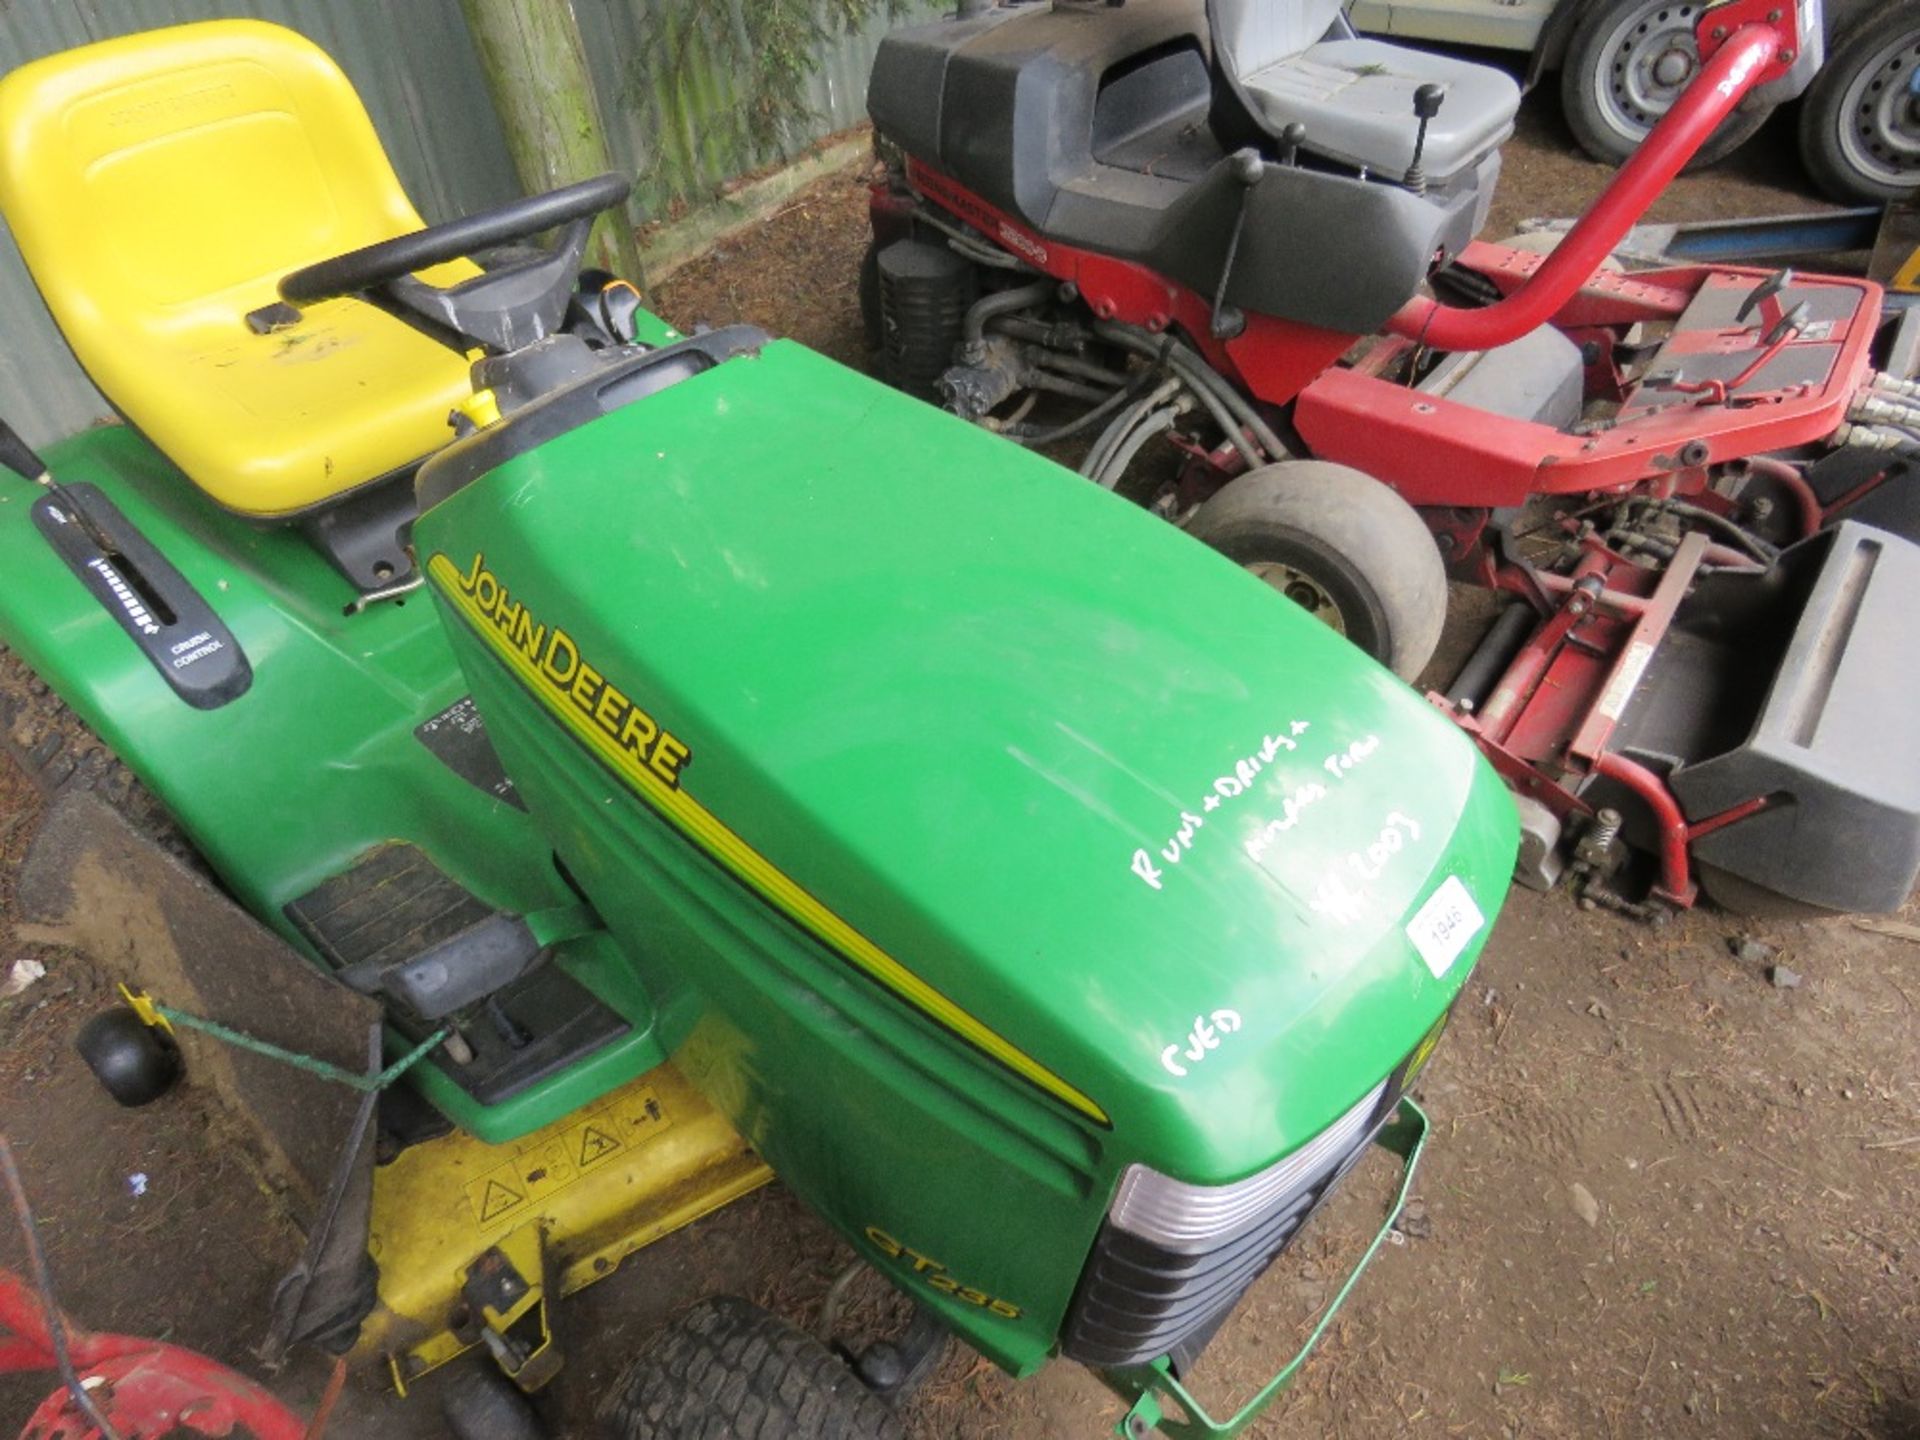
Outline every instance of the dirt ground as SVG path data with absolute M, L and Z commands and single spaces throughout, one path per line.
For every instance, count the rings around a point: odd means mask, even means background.
M 1435 1127 L 1409 1213 L 1299 1381 L 1254 1432 L 1263 1436 L 1414 1437 L 1920 1437 L 1920 1350 L 1914 1277 L 1920 1242 L 1912 1196 L 1920 1165 L 1920 946 L 1843 919 L 1755 924 L 1703 910 L 1660 930 L 1516 890 L 1419 1093 Z M 0 968 L 39 958 L 48 975 L 0 1006 L 0 1124 L 15 1140 L 68 1307 L 86 1324 L 172 1338 L 248 1369 L 273 1279 L 295 1244 L 240 1162 L 216 1141 L 191 1087 L 142 1112 L 118 1111 L 87 1079 L 68 1041 L 107 988 L 84 959 L 19 943 L 4 908 L 37 808 L 20 776 L 0 769 Z M 809 1325 L 849 1252 L 777 1186 L 656 1246 L 562 1310 L 571 1359 L 556 1417 L 567 1435 L 596 1434 L 592 1413 L 628 1356 L 659 1321 L 710 1290 L 744 1291 Z M 832 177 L 662 286 L 654 305 L 681 324 L 749 319 L 856 364 L 863 358 L 853 281 L 866 230 L 857 176 Z M 1389 1177 L 1375 1161 L 1253 1293 L 1198 1375 L 1202 1394 L 1243 1399 L 1294 1345 L 1359 1248 Z M 1065 1363 L 1018 1387 L 957 1348 L 906 1411 L 916 1437 L 1096 1437 L 1119 1413 L 1087 1373 Z M 1564 126 L 1537 96 L 1513 145 L 1492 235 L 1530 215 L 1575 213 L 1609 171 L 1572 156 Z M 1679 183 L 1656 213 L 1671 220 L 1806 207 L 1787 124 L 1777 121 L 1726 168 Z M 404 1406 L 363 1376 L 332 1434 L 436 1436 L 431 1384 Z M 13 1433 L 45 1385 L 0 1382 L 0 1435 Z M 311 1402 L 322 1374 L 311 1362 L 276 1381 L 297 1403 Z M 0 1264 L 19 1265 L 18 1239 L 0 1222 Z M 876 1289 L 856 1292 L 856 1313 L 885 1304 Z M 1770 965 L 1799 972 L 1791 989 L 1770 983 Z

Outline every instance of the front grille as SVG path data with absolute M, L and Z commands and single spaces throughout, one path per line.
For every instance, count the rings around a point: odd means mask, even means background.
M 1173 1236 L 1181 1248 L 1122 1229 L 1111 1217 L 1103 1223 L 1071 1308 L 1063 1337 L 1063 1353 L 1093 1367 L 1113 1367 L 1144 1363 L 1171 1353 L 1181 1368 L 1189 1365 L 1241 1296 L 1276 1258 L 1357 1161 L 1398 1104 L 1404 1067 L 1275 1170 L 1286 1180 L 1260 1193 L 1266 1207 L 1253 1216 L 1241 1216 L 1210 1246 L 1199 1249 L 1188 1235 Z M 1129 1187 L 1124 1183 L 1110 1216 L 1124 1216 Z

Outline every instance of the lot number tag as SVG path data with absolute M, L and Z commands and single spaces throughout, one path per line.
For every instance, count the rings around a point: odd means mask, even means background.
M 1485 919 L 1458 876 L 1450 876 L 1426 901 L 1405 928 L 1407 935 L 1425 963 L 1436 978 L 1444 976 L 1469 942 L 1484 926 Z

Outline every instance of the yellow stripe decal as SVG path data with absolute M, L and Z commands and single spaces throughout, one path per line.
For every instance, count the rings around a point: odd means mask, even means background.
M 1106 1113 L 1090 1098 L 976 1019 L 873 943 L 767 859 L 679 787 L 669 783 L 575 706 L 566 703 L 529 657 L 509 640 L 462 585 L 459 570 L 444 554 L 435 553 L 427 568 L 439 591 L 489 647 L 574 734 L 655 810 L 770 904 L 890 990 L 962 1038 L 1060 1100 L 1103 1125 L 1109 1123 Z

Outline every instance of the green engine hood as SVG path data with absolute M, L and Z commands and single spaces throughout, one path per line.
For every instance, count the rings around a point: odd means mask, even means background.
M 483 703 L 525 705 L 571 733 L 582 767 L 602 766 L 597 804 L 648 804 L 741 881 L 741 903 L 769 903 L 901 999 L 1095 1124 L 1114 1126 L 1125 1154 L 1201 1184 L 1240 1178 L 1314 1134 L 1396 1066 L 1434 1025 L 1459 989 L 1504 897 L 1517 840 L 1511 800 L 1465 737 L 1410 689 L 1255 579 L 1169 526 L 1049 462 L 785 342 L 775 342 L 548 441 L 471 482 L 421 517 L 415 536 L 454 628 L 485 639 L 510 686 L 475 685 Z

